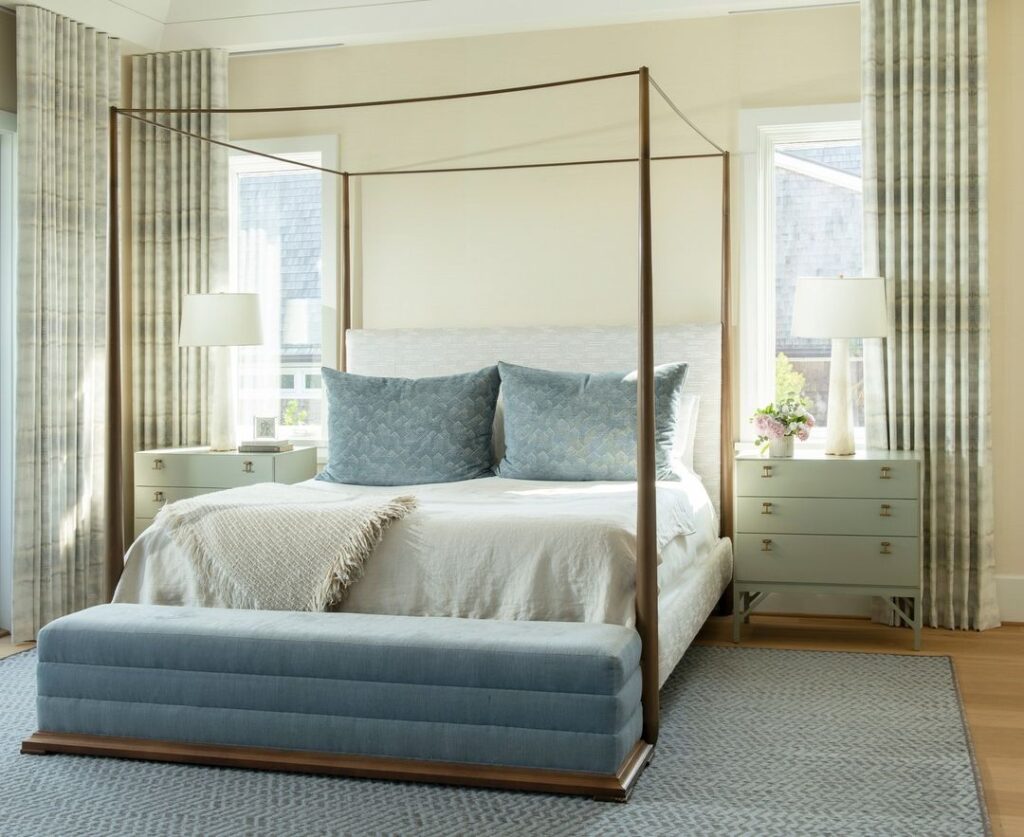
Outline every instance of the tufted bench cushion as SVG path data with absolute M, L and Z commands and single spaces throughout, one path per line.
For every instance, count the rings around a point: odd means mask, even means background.
M 38 718 L 41 731 L 562 770 L 614 774 L 641 736 L 639 638 L 633 629 L 605 624 L 553 623 L 331 613 L 300 613 L 118 604 L 98 606 L 54 621 L 38 635 Z

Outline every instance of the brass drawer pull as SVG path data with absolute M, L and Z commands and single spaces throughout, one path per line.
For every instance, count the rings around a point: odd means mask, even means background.
M 164 492 L 158 490 L 153 492 L 153 501 L 157 503 L 165 503 L 166 499 L 164 493 Z
M 885 541 L 881 542 L 880 554 L 891 554 L 891 542 Z
M 246 473 L 254 473 L 254 466 L 253 461 L 247 460 L 243 462 L 243 471 Z
M 153 460 L 152 467 L 153 470 L 164 470 L 164 461 L 159 458 Z
M 762 470 L 761 476 L 763 479 L 772 478 L 772 465 L 763 465 Z
M 880 479 L 884 480 L 888 480 L 892 478 L 891 473 L 892 470 L 890 466 L 881 466 L 880 471 Z
M 881 504 L 880 511 L 880 517 L 892 517 L 892 506 L 889 504 Z
M 772 515 L 772 510 L 773 504 L 770 502 L 763 502 L 761 514 L 764 515 Z
M 772 539 L 763 539 L 761 543 L 762 544 L 761 549 L 762 552 L 768 552 L 772 551 L 771 547 L 772 547 Z

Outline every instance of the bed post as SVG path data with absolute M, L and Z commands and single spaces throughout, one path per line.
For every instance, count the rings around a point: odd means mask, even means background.
M 341 315 L 340 319 L 337 350 L 338 368 L 342 371 L 347 371 L 347 353 L 346 340 L 347 332 L 351 327 L 351 237 L 350 214 L 350 175 L 346 172 L 341 176 L 342 202 L 342 281 L 337 294 L 337 307 Z
M 722 254 L 722 282 L 721 305 L 722 344 L 721 349 L 720 473 L 721 536 L 733 537 L 733 464 L 734 452 L 733 431 L 732 330 L 731 246 L 730 167 L 730 155 L 728 151 L 722 153 L 722 228 L 721 232 Z
M 640 67 L 639 74 L 639 251 L 638 385 L 636 627 L 642 642 L 641 668 L 642 686 L 643 740 L 652 746 L 656 743 L 659 731 L 658 600 L 657 579 L 655 435 L 653 316 L 652 231 L 651 210 L 650 83 L 648 67 Z
M 121 575 L 124 551 L 122 421 L 121 360 L 120 331 L 121 327 L 120 282 L 119 185 L 119 154 L 118 107 L 113 105 L 109 107 L 108 196 L 108 231 L 107 344 L 106 385 L 107 415 L 106 438 L 108 448 L 106 456 L 105 474 L 107 546 L 104 600 L 111 601 Z

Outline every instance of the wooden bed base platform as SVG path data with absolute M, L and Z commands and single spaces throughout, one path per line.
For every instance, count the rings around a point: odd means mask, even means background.
M 322 774 L 353 778 L 429 783 L 510 790 L 587 796 L 603 801 L 626 802 L 643 770 L 653 757 L 653 746 L 640 740 L 614 775 L 470 764 L 437 762 L 381 757 L 163 741 L 82 734 L 38 731 L 22 742 L 21 753 L 34 755 L 69 754 L 301 773 Z

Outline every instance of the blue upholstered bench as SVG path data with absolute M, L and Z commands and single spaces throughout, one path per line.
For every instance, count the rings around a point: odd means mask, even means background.
M 641 738 L 640 640 L 633 629 L 603 624 L 516 622 L 351 614 L 303 613 L 122 605 L 99 606 L 59 619 L 38 634 L 38 732 L 23 744 L 23 752 L 79 752 L 133 757 L 584 793 L 624 799 L 650 753 Z

